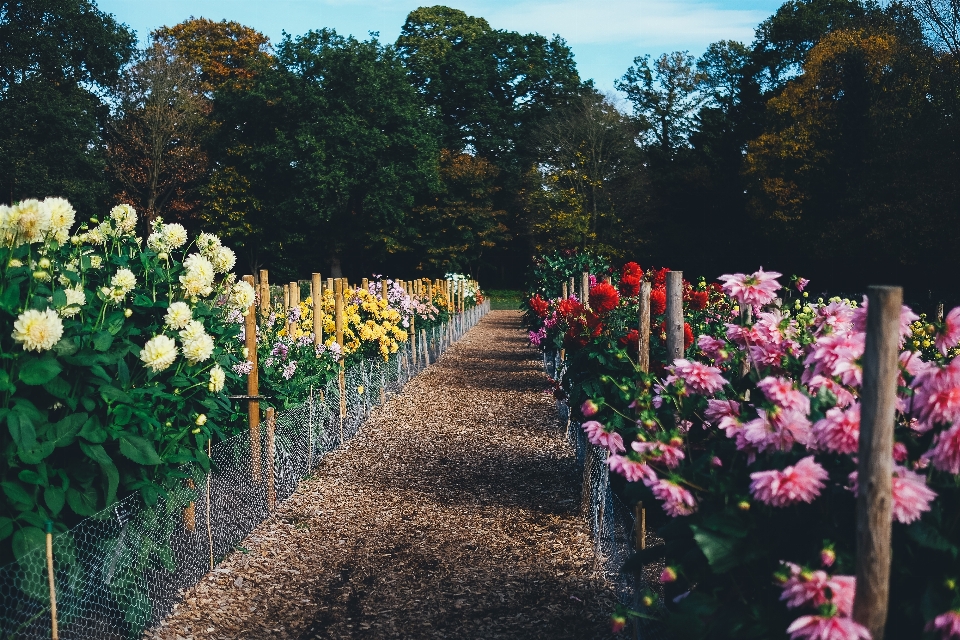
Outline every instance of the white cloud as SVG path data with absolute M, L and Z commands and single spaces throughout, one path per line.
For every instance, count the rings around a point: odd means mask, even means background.
M 722 8 L 719 3 L 707 3 L 690 0 L 595 0 L 591 2 L 564 0 L 553 2 L 539 0 L 519 0 L 508 6 L 481 0 L 469 0 L 458 6 L 475 15 L 484 15 L 493 27 L 528 32 L 538 32 L 545 35 L 559 34 L 571 44 L 640 43 L 645 47 L 658 47 L 678 42 L 707 43 L 722 39 L 752 40 L 754 29 L 768 14 L 764 11 Z

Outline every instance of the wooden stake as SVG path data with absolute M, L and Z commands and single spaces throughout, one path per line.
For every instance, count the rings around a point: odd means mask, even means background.
M 646 536 L 646 518 L 645 509 L 642 502 L 638 502 L 634 507 L 635 525 L 635 550 L 642 550 L 646 548 L 645 540 Z
M 582 273 L 581 284 L 581 302 L 585 308 L 589 308 L 589 273 L 585 271 Z
M 568 295 L 568 286 L 566 281 L 562 285 L 562 292 L 561 297 L 566 300 L 569 296 Z
M 388 301 L 388 294 L 389 290 L 388 283 L 386 278 L 381 278 L 381 295 L 383 301 Z
M 271 307 L 269 283 L 268 270 L 263 269 L 259 271 L 260 277 L 260 303 L 261 315 L 263 318 L 267 318 L 271 311 Z
M 276 507 L 275 472 L 275 410 L 273 406 L 266 409 L 266 425 L 267 431 L 266 438 L 267 454 L 266 463 L 267 495 L 268 511 L 274 511 Z
M 897 393 L 900 316 L 903 296 L 901 287 L 873 286 L 867 288 L 868 307 L 865 348 L 863 358 L 863 382 L 861 390 L 861 414 L 858 457 L 858 474 L 856 568 L 857 587 L 853 607 L 853 618 L 868 629 L 873 640 L 883 640 L 889 605 L 889 587 L 891 562 L 893 442 Z
M 321 284 L 321 273 L 313 273 L 311 283 L 311 296 L 313 319 L 314 344 L 316 348 L 323 344 L 323 306 L 322 304 L 323 296 Z
M 291 282 L 286 286 L 287 316 L 287 336 L 292 340 L 296 337 L 295 334 L 297 323 L 291 319 L 291 310 L 298 306 L 298 294 L 296 282 Z
M 251 304 L 245 317 L 245 347 L 247 351 L 247 360 L 253 365 L 247 377 L 247 395 L 253 398 L 259 396 L 258 375 L 258 366 L 256 324 L 256 311 L 255 306 Z M 248 419 L 249 435 L 251 443 L 251 471 L 254 482 L 260 482 L 261 456 L 259 424 L 260 420 L 259 399 L 249 399 L 248 404 Z M 252 285 L 253 281 L 252 275 L 247 275 L 242 279 Z
M 54 568 L 52 536 L 53 532 L 53 521 L 46 521 L 45 525 L 46 539 L 46 557 L 49 587 L 49 592 L 51 612 L 51 638 L 54 640 L 59 640 L 58 629 L 57 605 Z
M 645 372 L 649 372 L 650 368 L 650 350 L 651 310 L 650 306 L 651 284 L 648 280 L 641 283 L 639 308 L 639 325 L 638 329 L 639 335 L 639 342 L 638 365 L 641 371 Z
M 666 364 L 670 365 L 675 360 L 683 357 L 684 349 L 684 331 L 683 308 L 682 271 L 669 271 L 666 275 L 666 292 L 667 296 L 666 307 L 666 319 L 665 317 L 667 340 L 666 338 L 667 356 Z
M 343 281 L 338 279 L 334 285 L 335 307 L 335 333 L 336 342 L 343 348 L 344 319 L 344 302 Z
M 363 278 L 361 282 L 361 289 L 364 291 L 369 291 L 369 281 L 367 278 Z
M 335 287 L 333 278 L 327 278 L 326 281 L 326 289 L 332 291 L 333 291 Z
M 568 284 L 568 292 L 569 296 L 567 297 L 575 295 L 575 279 L 572 275 L 569 279 Z

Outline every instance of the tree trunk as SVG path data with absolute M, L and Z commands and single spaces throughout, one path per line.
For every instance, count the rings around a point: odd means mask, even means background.
M 333 255 L 329 258 L 330 272 L 330 277 L 335 278 L 342 278 L 343 276 L 341 268 L 341 263 L 340 259 L 338 255 Z

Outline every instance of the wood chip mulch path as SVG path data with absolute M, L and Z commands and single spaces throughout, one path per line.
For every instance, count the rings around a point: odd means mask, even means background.
M 588 526 L 579 513 L 580 487 L 573 454 L 557 424 L 556 411 L 536 352 L 527 346 L 516 311 L 493 311 L 433 365 L 377 410 L 355 439 L 327 457 L 310 478 L 223 563 L 188 592 L 171 616 L 144 637 L 159 640 L 246 638 L 328 638 L 597 639 L 609 637 L 609 615 L 616 599 L 612 587 L 596 574 Z

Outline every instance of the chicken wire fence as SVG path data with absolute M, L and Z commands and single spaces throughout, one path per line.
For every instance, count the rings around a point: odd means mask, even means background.
M 581 511 L 587 519 L 591 529 L 594 550 L 595 570 L 613 584 L 620 602 L 636 611 L 644 609 L 638 601 L 646 590 L 662 596 L 658 575 L 664 566 L 658 563 L 645 564 L 639 572 L 627 571 L 623 568 L 636 549 L 638 523 L 633 510 L 611 488 L 606 449 L 590 444 L 580 423 L 574 420 L 567 401 L 557 401 L 559 424 L 565 431 L 566 439 L 574 451 L 578 468 L 582 478 Z M 635 618 L 632 630 L 635 640 L 668 640 L 665 632 L 657 621 L 649 617 Z M 547 352 L 544 356 L 544 368 L 552 379 L 561 379 L 565 365 L 558 352 Z M 644 542 L 648 547 L 664 543 L 647 529 Z
M 288 499 L 325 456 L 355 436 L 374 408 L 396 393 L 490 311 L 488 302 L 451 317 L 449 324 L 418 332 L 412 349 L 410 341 L 386 362 L 369 360 L 345 369 L 342 383 L 336 378 L 321 389 L 312 389 L 307 402 L 275 414 L 272 439 L 266 424 L 262 422 L 258 439 L 245 432 L 214 445 L 210 451 L 211 465 L 209 473 L 196 464 L 181 467 L 181 481 L 153 504 L 146 504 L 138 494 L 131 495 L 67 531 L 53 535 L 52 548 L 55 573 L 57 619 L 60 638 L 100 640 L 135 638 L 162 621 L 191 587 L 235 549 L 254 528 L 271 514 L 271 504 Z M 41 545 L 0 570 L 0 640 L 50 638 L 53 627 L 46 551 Z

